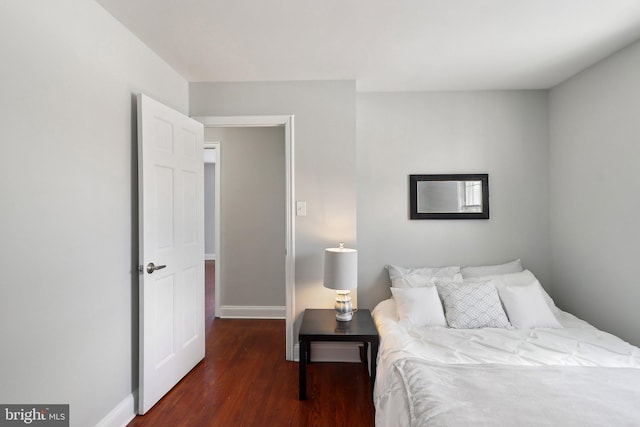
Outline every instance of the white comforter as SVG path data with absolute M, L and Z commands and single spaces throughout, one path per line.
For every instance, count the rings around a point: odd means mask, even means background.
M 426 371 L 414 371 L 420 367 L 444 369 L 443 365 L 476 365 L 478 374 L 489 365 L 507 365 L 503 371 L 514 371 L 519 366 L 581 366 L 585 367 L 630 368 L 631 387 L 637 384 L 636 393 L 640 387 L 640 350 L 612 335 L 598 330 L 587 323 L 567 313 L 556 309 L 554 313 L 564 328 L 560 329 L 550 329 L 512 330 L 489 328 L 474 330 L 453 329 L 441 327 L 428 327 L 406 330 L 397 323 L 394 300 L 385 300 L 378 305 L 373 313 L 381 338 L 377 375 L 374 394 L 377 427 L 397 427 L 419 425 L 421 414 L 415 414 L 416 400 L 410 401 L 407 396 L 407 391 L 417 397 L 425 390 L 418 392 L 420 385 L 413 384 L 414 391 L 408 390 L 410 378 L 433 374 Z M 581 372 L 568 387 L 585 387 L 583 381 L 590 376 L 597 377 L 607 382 L 607 369 L 596 369 L 585 375 Z M 518 425 L 524 416 L 518 416 L 518 409 L 516 405 L 509 415 L 501 414 L 505 425 Z M 454 424 L 452 417 L 444 417 L 429 424 L 438 425 L 443 418 L 448 425 L 470 425 L 475 421 L 467 419 Z M 446 393 L 442 388 L 440 397 L 446 402 L 451 402 L 460 397 Z M 610 425 L 611 419 L 593 419 L 594 425 Z M 570 421 L 556 414 L 563 425 L 572 425 Z M 541 375 L 553 374 L 553 369 L 536 371 Z M 609 397 L 601 396 L 605 404 L 607 399 L 620 399 L 616 394 Z M 479 391 L 491 386 L 490 379 L 487 384 L 479 384 Z M 640 425 L 640 419 L 632 420 L 625 425 Z M 527 385 L 523 382 L 522 387 L 531 388 L 536 386 L 530 381 Z M 498 425 L 497 419 L 491 418 L 493 425 Z M 509 401 L 500 406 L 509 408 Z M 408 380 L 406 374 L 413 371 Z M 501 405 L 496 400 L 492 405 Z

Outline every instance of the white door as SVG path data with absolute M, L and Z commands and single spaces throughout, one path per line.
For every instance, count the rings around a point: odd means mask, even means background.
M 138 98 L 139 199 L 140 321 L 139 330 L 140 350 L 138 413 L 144 414 L 203 358 L 205 353 L 204 276 L 204 172 L 203 147 L 204 129 L 202 124 L 141 94 Z

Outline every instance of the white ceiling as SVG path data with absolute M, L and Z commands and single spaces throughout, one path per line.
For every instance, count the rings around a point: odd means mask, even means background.
M 181 0 L 96 0 L 189 81 L 268 81 L 356 79 L 358 91 L 526 89 L 549 88 L 619 49 L 640 38 L 640 0 Z

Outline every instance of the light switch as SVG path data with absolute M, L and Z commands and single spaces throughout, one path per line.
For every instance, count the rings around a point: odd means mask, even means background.
M 296 215 L 299 216 L 306 216 L 307 212 L 306 205 L 306 201 L 297 201 L 296 204 Z

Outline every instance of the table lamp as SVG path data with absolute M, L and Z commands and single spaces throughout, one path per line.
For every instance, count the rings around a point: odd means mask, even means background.
M 336 317 L 337 321 L 350 321 L 353 316 L 353 307 L 349 290 L 357 288 L 357 250 L 345 248 L 344 243 L 340 243 L 338 248 L 329 248 L 325 249 L 324 265 L 324 287 L 336 290 L 337 294 L 335 303 Z

